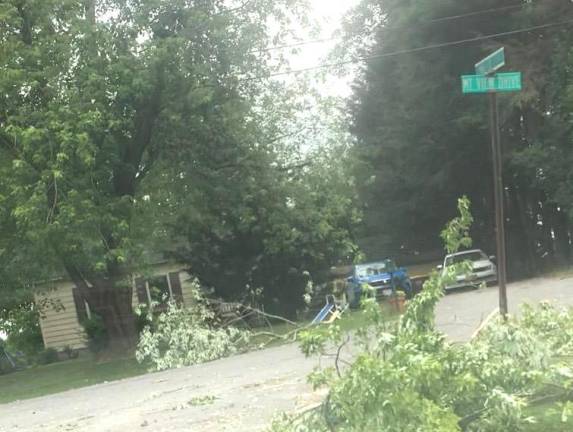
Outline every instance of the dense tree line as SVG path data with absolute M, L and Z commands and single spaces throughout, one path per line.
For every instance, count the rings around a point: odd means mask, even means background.
M 533 273 L 546 263 L 569 259 L 571 247 L 571 220 L 573 213 L 571 171 L 572 54 L 571 50 L 573 7 L 567 0 L 499 1 L 364 0 L 346 21 L 346 54 L 374 57 L 365 62 L 355 86 L 350 108 L 353 117 L 352 130 L 358 141 L 355 151 L 361 196 L 365 210 L 365 235 L 376 238 L 375 247 L 368 248 L 371 254 L 395 253 L 404 249 L 412 251 L 439 249 L 438 229 L 453 215 L 456 198 L 465 193 L 472 200 L 476 222 L 473 233 L 477 245 L 494 253 L 493 202 L 487 96 L 462 96 L 460 75 L 474 73 L 474 63 L 502 45 L 506 47 L 507 70 L 522 71 L 524 78 L 524 91 L 500 96 L 507 233 L 509 245 L 509 271 L 514 276 Z M 562 25 L 408 53 L 411 49 L 509 32 L 553 23 Z M 385 57 L 376 55 L 402 51 L 400 55 Z

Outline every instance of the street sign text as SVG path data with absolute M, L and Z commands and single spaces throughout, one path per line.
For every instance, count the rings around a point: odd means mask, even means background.
M 462 89 L 463 93 L 477 93 L 500 92 L 509 92 L 520 91 L 522 88 L 521 72 L 510 72 L 508 73 L 500 73 L 493 76 L 475 75 L 466 75 L 462 76 Z

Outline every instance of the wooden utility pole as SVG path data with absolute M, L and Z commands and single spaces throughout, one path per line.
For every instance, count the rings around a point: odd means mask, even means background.
M 502 149 L 501 145 L 498 104 L 496 91 L 489 94 L 490 100 L 490 126 L 492 150 L 495 209 L 495 229 L 497 256 L 498 283 L 499 289 L 499 310 L 501 315 L 505 318 L 508 313 L 508 305 L 506 283 L 506 254 L 505 231 L 504 204 L 503 171 Z
M 492 148 L 494 195 L 495 199 L 495 231 L 497 255 L 497 274 L 499 290 L 499 312 L 506 319 L 508 312 L 508 304 L 506 284 L 506 254 L 504 206 L 504 193 L 502 171 L 502 153 L 497 95 L 498 92 L 513 92 L 522 90 L 521 72 L 497 73 L 505 64 L 505 49 L 502 47 L 477 63 L 475 67 L 476 75 L 462 75 L 462 93 L 467 94 L 489 93 L 490 103 L 490 128 Z

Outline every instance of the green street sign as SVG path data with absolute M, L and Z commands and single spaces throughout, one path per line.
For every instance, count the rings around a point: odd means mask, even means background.
M 503 47 L 502 47 L 476 64 L 475 66 L 476 74 L 481 75 L 488 75 L 498 70 L 505 65 L 505 52 Z
M 493 76 L 475 75 L 466 75 L 462 76 L 462 89 L 463 93 L 478 93 L 501 92 L 511 92 L 520 91 L 522 88 L 521 72 L 511 72 L 507 73 L 500 73 Z

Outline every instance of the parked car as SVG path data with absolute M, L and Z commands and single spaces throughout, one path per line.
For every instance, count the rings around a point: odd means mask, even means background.
M 495 256 L 487 256 L 482 250 L 476 249 L 448 255 L 445 257 L 443 265 L 437 267 L 445 274 L 448 268 L 455 264 L 461 263 L 465 261 L 471 262 L 472 268 L 471 272 L 467 274 L 458 275 L 455 282 L 446 286 L 446 290 L 471 286 L 478 286 L 482 283 L 493 283 L 497 282 L 497 268 L 494 262 Z
M 403 290 L 409 298 L 412 294 L 412 285 L 405 268 L 398 268 L 393 260 L 389 259 L 382 260 L 384 261 L 355 265 L 352 268 L 352 272 L 351 276 L 347 278 L 346 293 L 348 302 L 350 307 L 354 308 L 359 306 L 364 284 L 368 285 L 374 289 L 377 299 L 386 296 L 391 296 L 397 290 Z

